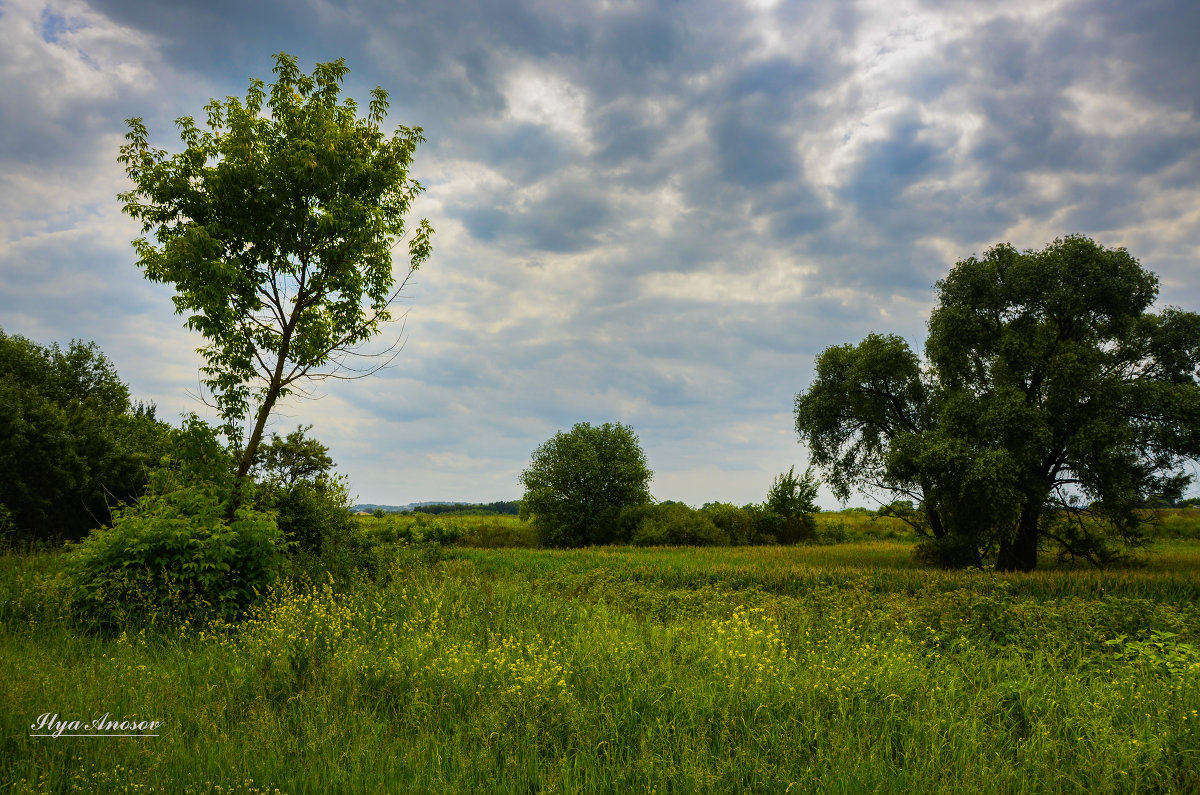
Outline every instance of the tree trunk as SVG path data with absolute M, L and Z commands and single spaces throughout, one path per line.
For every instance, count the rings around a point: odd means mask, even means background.
M 294 312 L 282 332 L 275 368 L 271 376 L 266 394 L 258 412 L 254 429 L 240 460 L 236 476 L 236 502 L 240 502 L 241 488 L 254 462 L 258 447 L 262 439 L 267 419 L 284 386 L 283 375 L 286 360 L 290 350 L 290 342 L 304 302 L 305 293 L 302 288 L 297 298 Z
M 264 433 L 266 421 L 278 395 L 278 390 L 272 389 L 268 394 L 258 413 L 254 429 L 247 443 L 237 470 L 237 479 L 241 481 L 247 477 L 249 471 L 253 465 L 256 454 Z
M 996 567 L 999 571 L 1019 571 L 1030 572 L 1036 568 L 1039 536 L 1038 524 L 1039 524 L 1041 500 L 1034 501 L 1030 500 L 1022 509 L 1015 535 L 1002 541 L 999 550 Z

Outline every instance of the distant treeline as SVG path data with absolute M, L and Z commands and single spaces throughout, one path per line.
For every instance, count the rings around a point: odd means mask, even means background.
M 419 512 L 430 515 L 451 514 L 478 514 L 519 515 L 520 501 L 498 501 L 487 503 L 454 503 L 423 505 L 413 508 L 409 513 Z
M 422 504 L 400 508 L 392 508 L 388 506 L 361 506 L 367 509 L 378 507 L 383 509 L 387 513 L 400 513 L 404 514 L 421 513 L 428 515 L 459 514 L 480 515 L 519 515 L 520 501 L 498 501 L 487 503 L 436 503 Z

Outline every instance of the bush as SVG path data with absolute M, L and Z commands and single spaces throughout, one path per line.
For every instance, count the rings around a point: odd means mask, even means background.
M 457 542 L 463 535 L 461 528 L 453 524 L 437 519 L 427 518 L 425 514 L 418 513 L 414 524 L 409 528 L 410 532 L 407 542 L 416 544 L 431 543 L 445 546 Z
M 982 567 L 982 559 L 978 547 L 973 539 L 960 536 L 948 536 L 941 538 L 927 538 L 915 547 L 913 553 L 916 559 L 922 563 L 944 568 Z
M 517 521 L 515 516 L 473 516 L 463 517 L 461 526 L 464 534 L 456 543 L 461 546 L 481 548 L 521 547 L 528 548 L 537 546 L 536 532 L 528 523 Z
M 300 480 L 285 486 L 275 479 L 262 489 L 266 494 L 263 504 L 274 508 L 278 513 L 278 524 L 298 559 L 299 568 L 316 576 L 331 575 L 338 580 L 349 580 L 361 572 L 373 577 L 379 571 L 380 563 L 375 547 L 383 539 L 379 533 L 369 533 L 352 515 L 350 509 L 351 499 L 346 477 L 325 472 L 311 480 Z
M 651 503 L 627 506 L 614 515 L 610 520 L 600 527 L 597 533 L 597 543 L 627 544 L 632 543 L 633 536 L 643 522 L 657 515 L 659 506 Z
M 350 535 L 355 527 L 348 506 L 348 496 L 344 480 L 336 477 L 326 477 L 314 482 L 299 482 L 289 487 L 268 487 L 269 497 L 264 503 L 273 506 L 278 513 L 278 523 L 281 530 L 299 552 L 319 555 L 340 538 Z
M 720 503 L 711 503 L 704 506 L 702 513 L 730 538 L 730 544 L 741 545 L 775 544 L 780 527 L 781 517 L 759 506 L 751 505 L 740 508 L 730 504 Z
M 12 524 L 9 534 L 17 541 L 44 541 L 81 538 L 100 524 L 111 521 L 110 505 L 134 500 L 145 491 L 149 471 L 170 448 L 170 427 L 154 418 L 154 407 L 131 402 L 127 386 L 119 380 L 114 366 L 93 343 L 72 342 L 66 351 L 55 345 L 44 347 L 19 336 L 9 336 L 0 328 L 0 501 L 8 511 Z
M 245 508 L 236 509 L 232 520 L 227 517 L 228 497 L 203 484 L 183 487 L 165 494 L 147 494 L 133 507 L 115 510 L 113 526 L 97 530 L 73 548 L 68 563 L 75 609 L 102 626 L 123 626 L 133 623 L 165 623 L 212 614 L 231 619 L 247 607 L 276 579 L 285 558 L 283 537 L 271 515 Z
M 753 521 L 753 531 L 756 543 L 769 545 L 778 544 L 780 535 L 783 531 L 784 517 L 761 505 L 751 505 L 744 508 Z
M 0 502 L 0 549 L 5 548 L 15 539 L 16 533 L 16 527 L 12 519 L 11 512 Z
M 814 539 L 816 532 L 816 522 L 812 515 L 820 510 L 814 503 L 818 485 L 810 470 L 806 471 L 803 476 L 797 477 L 793 467 L 776 478 L 762 507 L 763 511 L 761 521 L 766 525 L 770 525 L 770 530 L 762 533 L 773 535 L 781 544 L 791 544 Z
M 74 610 L 101 628 L 142 624 L 161 624 L 214 615 L 231 619 L 251 604 L 279 575 L 285 560 L 286 542 L 272 514 L 244 506 L 231 510 L 234 488 L 229 459 L 210 428 L 194 415 L 173 435 L 178 457 L 165 459 L 163 466 L 151 473 L 149 490 L 133 505 L 114 509 L 112 526 L 101 528 L 71 548 L 67 563 Z
M 704 513 L 679 503 L 667 503 L 658 505 L 636 506 L 622 510 L 616 524 L 621 535 L 631 543 L 638 546 L 671 545 L 721 546 L 730 544 L 729 534 L 716 526 Z

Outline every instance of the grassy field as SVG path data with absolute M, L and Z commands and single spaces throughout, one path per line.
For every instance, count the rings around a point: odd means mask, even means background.
M 511 515 L 473 515 L 445 514 L 431 517 L 411 514 L 389 514 L 382 518 L 360 517 L 359 524 L 367 533 L 385 541 L 395 540 L 396 536 L 411 533 L 413 529 L 432 524 L 449 528 L 461 536 L 456 543 L 461 546 L 481 548 L 516 547 L 536 547 L 536 537 L 530 525 Z M 911 531 L 901 520 L 889 517 L 876 517 L 865 511 L 852 510 L 843 512 L 823 512 L 817 515 L 818 534 L 823 540 L 840 542 L 851 541 L 911 539 Z M 1164 509 L 1150 513 L 1149 536 L 1157 540 L 1200 540 L 1200 509 Z
M 0 557 L 0 791 L 261 793 L 406 792 L 1199 792 L 1200 777 L 1200 543 L 1170 540 L 1126 568 L 1102 571 L 1048 567 L 1032 575 L 936 571 L 916 566 L 908 542 L 846 527 L 857 542 L 788 548 L 602 549 L 562 552 L 521 549 L 390 550 L 376 578 L 332 582 L 297 571 L 248 622 L 98 638 L 75 630 L 57 579 L 61 560 L 54 554 Z M 164 722 L 155 738 L 33 738 L 30 726 L 45 712 L 83 721 L 102 715 Z

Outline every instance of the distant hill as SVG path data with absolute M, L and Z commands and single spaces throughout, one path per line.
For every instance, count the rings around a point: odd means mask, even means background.
M 430 514 L 436 514 L 458 512 L 466 513 L 479 512 L 516 515 L 519 511 L 519 501 L 503 501 L 488 503 L 476 503 L 433 501 L 412 503 L 400 506 L 363 503 L 355 505 L 350 510 L 372 512 L 380 508 L 386 513 L 395 513 L 419 511 Z

